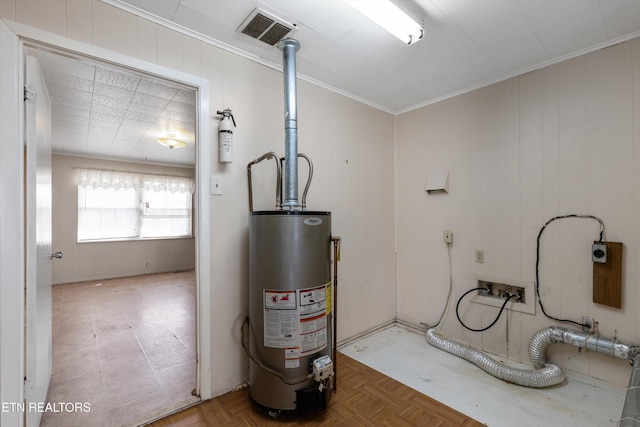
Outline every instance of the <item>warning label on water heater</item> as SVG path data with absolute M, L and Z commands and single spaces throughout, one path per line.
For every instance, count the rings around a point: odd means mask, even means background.
M 322 286 L 314 288 L 299 290 L 300 337 L 300 348 L 302 356 L 314 353 L 327 347 L 327 319 L 326 288 L 324 284 Z
M 311 288 L 287 291 L 273 290 L 264 290 L 264 347 L 281 348 L 285 349 L 286 367 L 293 368 L 298 366 L 300 357 L 312 354 L 327 347 L 327 312 L 332 309 L 327 304 L 327 295 L 330 291 L 330 287 L 326 284 Z
M 296 291 L 282 291 L 264 290 L 264 343 L 265 347 L 286 348 L 297 347 L 299 341 L 297 299 Z

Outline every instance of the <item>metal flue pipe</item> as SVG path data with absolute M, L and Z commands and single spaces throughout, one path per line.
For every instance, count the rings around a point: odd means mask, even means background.
M 293 39 L 283 39 L 278 44 L 278 48 L 282 50 L 283 56 L 284 96 L 285 122 L 285 154 L 284 189 L 284 196 L 283 207 L 294 208 L 300 206 L 298 199 L 298 154 L 297 141 L 298 137 L 297 124 L 297 96 L 296 73 L 296 53 L 300 47 L 299 42 Z

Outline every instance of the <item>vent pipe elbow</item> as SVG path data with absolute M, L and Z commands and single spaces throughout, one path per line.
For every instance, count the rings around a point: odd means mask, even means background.
M 546 349 L 549 345 L 554 343 L 563 342 L 563 335 L 562 331 L 554 327 L 550 327 L 537 332 L 532 338 L 529 345 L 529 355 L 534 368 L 539 369 L 543 368 L 547 365 L 545 355 Z

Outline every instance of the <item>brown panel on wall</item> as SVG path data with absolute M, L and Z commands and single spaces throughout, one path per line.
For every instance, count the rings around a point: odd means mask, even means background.
M 602 244 L 607 246 L 606 263 L 593 262 L 593 302 L 617 308 L 621 308 L 622 298 L 622 254 L 623 244 L 619 242 L 594 242 L 594 244 Z

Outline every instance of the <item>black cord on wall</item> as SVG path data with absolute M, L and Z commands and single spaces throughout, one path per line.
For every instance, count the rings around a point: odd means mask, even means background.
M 441 323 L 449 306 L 452 294 L 453 287 L 452 276 L 452 263 L 451 248 L 451 244 L 448 242 L 447 246 L 449 266 L 449 287 L 447 299 L 442 312 L 440 316 L 438 321 L 433 325 L 423 322 L 421 322 L 421 325 L 425 326 L 430 329 L 435 328 Z
M 459 313 L 459 306 L 463 298 L 470 293 L 476 291 L 480 290 L 484 290 L 490 293 L 490 289 L 479 287 L 477 288 L 473 288 L 464 293 L 458 300 L 456 307 L 456 315 L 458 319 L 462 326 L 468 330 L 475 332 L 482 332 L 487 330 L 494 326 L 499 319 L 507 303 L 513 298 L 519 299 L 520 297 L 515 294 L 510 295 L 507 297 L 502 305 L 498 314 L 491 324 L 484 328 L 480 329 L 475 329 L 468 326 L 461 320 Z
M 600 223 L 599 243 L 603 241 L 604 231 L 604 224 L 602 220 L 596 216 L 590 215 L 571 214 L 569 215 L 564 215 L 553 217 L 546 222 L 540 230 L 537 237 L 536 250 L 535 278 L 536 286 L 536 294 L 540 308 L 543 313 L 547 318 L 560 322 L 565 322 L 574 324 L 578 326 L 590 328 L 592 326 L 568 319 L 561 319 L 550 315 L 546 312 L 541 299 L 540 292 L 539 270 L 540 256 L 540 241 L 542 234 L 547 226 L 556 220 L 570 218 L 579 218 L 594 219 Z

